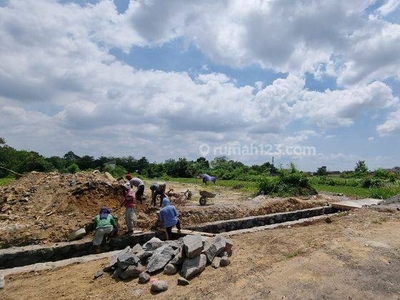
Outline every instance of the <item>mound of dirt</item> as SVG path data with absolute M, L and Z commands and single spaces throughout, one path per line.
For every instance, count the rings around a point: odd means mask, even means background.
M 90 223 L 93 217 L 97 214 L 100 207 L 106 205 L 118 219 L 120 227 L 124 231 L 124 209 L 119 206 L 123 198 L 122 180 L 118 181 L 97 171 L 91 173 L 83 172 L 75 174 L 45 173 L 33 172 L 24 176 L 5 187 L 0 187 L 0 248 L 33 244 L 42 244 L 66 241 L 69 233 Z M 344 197 L 329 195 L 318 195 L 307 198 L 270 198 L 263 196 L 253 197 L 240 192 L 236 189 L 214 185 L 207 187 L 215 193 L 216 197 L 208 200 L 207 205 L 199 206 L 199 191 L 206 188 L 203 184 L 182 184 L 175 182 L 167 182 L 167 190 L 172 189 L 171 198 L 173 204 L 177 206 L 182 226 L 192 226 L 207 222 L 239 218 L 258 215 L 302 209 L 325 205 L 330 202 L 337 201 Z M 156 224 L 158 207 L 150 206 L 150 191 L 146 187 L 144 204 L 138 204 L 135 210 L 135 230 L 151 230 Z M 188 200 L 183 196 L 186 190 L 191 190 L 193 196 Z M 150 182 L 144 182 L 148 188 Z

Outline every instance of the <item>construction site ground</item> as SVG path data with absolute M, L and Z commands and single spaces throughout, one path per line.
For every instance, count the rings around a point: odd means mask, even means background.
M 95 280 L 94 275 L 108 265 L 109 257 L 49 270 L 10 274 L 5 277 L 5 286 L 0 291 L 0 299 L 128 299 L 160 299 L 165 297 L 172 299 L 400 299 L 400 213 L 397 200 L 386 205 L 357 209 L 294 226 L 283 225 L 279 228 L 229 236 L 234 245 L 230 266 L 216 269 L 208 267 L 187 286 L 177 286 L 179 274 L 168 276 L 161 273 L 153 276 L 169 282 L 169 290 L 160 294 L 151 293 L 149 284 L 138 284 L 137 280 L 117 281 L 106 273 Z M 103 205 L 108 205 L 120 221 L 120 235 L 125 232 L 123 217 L 124 210 L 119 203 L 123 199 L 121 183 L 96 172 L 71 175 L 54 173 L 31 173 L 0 189 L 0 248 L 36 244 L 49 245 L 66 240 L 70 232 L 86 225 Z M 171 199 L 178 209 L 183 228 L 207 222 L 302 209 L 326 205 L 349 199 L 341 195 L 321 194 L 309 197 L 273 198 L 250 195 L 236 189 L 219 186 L 206 187 L 202 184 L 186 184 L 167 181 L 167 191 L 172 187 Z M 151 230 L 155 225 L 157 208 L 150 206 L 150 191 L 146 188 L 146 200 L 137 206 L 135 212 L 135 230 Z M 217 195 L 204 206 L 199 205 L 199 191 L 209 189 Z M 186 200 L 182 193 L 188 189 L 193 193 L 191 200 Z M 92 232 L 84 238 L 92 239 Z M 146 187 L 152 183 L 145 181 Z

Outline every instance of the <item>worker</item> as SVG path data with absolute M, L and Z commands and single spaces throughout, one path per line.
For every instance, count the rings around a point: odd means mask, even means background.
M 134 211 L 136 202 L 135 197 L 135 195 L 130 185 L 130 183 L 127 183 L 123 184 L 124 193 L 125 193 L 124 199 L 121 203 L 121 207 L 125 205 L 125 220 L 127 227 L 127 234 L 133 234 L 134 227 L 133 222 Z
M 101 246 L 103 239 L 106 235 L 111 235 L 114 231 L 115 235 L 118 231 L 118 226 L 116 221 L 114 217 L 111 213 L 107 206 L 105 206 L 100 209 L 98 216 L 97 214 L 93 219 L 93 226 L 95 229 L 93 244 L 95 249 L 95 253 L 101 253 Z
M 170 204 L 170 200 L 165 196 L 162 201 L 162 208 L 159 212 L 160 220 L 164 229 L 166 230 L 166 239 L 168 240 L 172 238 L 172 229 L 175 225 L 180 233 L 181 229 L 181 225 L 178 217 L 178 213 L 175 206 L 174 206 Z
M 209 174 L 201 174 L 200 173 L 199 178 L 201 178 L 204 184 L 207 184 L 208 181 L 212 181 L 215 185 L 217 179 L 216 177 L 208 175 Z
M 160 196 L 160 208 L 162 205 L 163 197 L 162 197 L 165 193 L 166 188 L 166 184 L 163 182 L 160 182 L 156 183 L 152 183 L 151 187 L 150 185 L 152 204 L 154 208 L 156 205 L 156 200 L 157 196 Z
M 131 188 L 136 187 L 137 189 L 135 193 L 135 196 L 136 200 L 140 202 L 140 204 L 142 204 L 144 191 L 145 188 L 144 183 L 141 179 L 137 177 L 133 177 L 132 174 L 127 174 L 126 177 L 129 181 L 131 186 Z

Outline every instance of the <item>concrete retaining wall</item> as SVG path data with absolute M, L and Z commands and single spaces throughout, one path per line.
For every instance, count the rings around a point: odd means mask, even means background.
M 200 226 L 192 227 L 188 227 L 188 229 L 207 232 L 212 233 L 219 233 L 232 231 L 236 230 L 256 227 L 297 220 L 326 214 L 330 214 L 334 213 L 338 211 L 336 208 L 329 206 L 314 208 L 289 212 L 272 214 L 253 217 L 248 217 L 239 219 L 235 219 L 229 220 L 206 223 Z
M 55 261 L 92 254 L 94 253 L 94 249 L 91 238 L 77 241 L 60 243 L 50 246 L 41 246 L 37 245 L 4 249 L 0 250 L 0 269 L 4 269 L 23 266 L 42 262 Z M 155 232 L 148 232 L 146 233 L 135 234 L 134 236 L 119 236 L 111 240 L 109 244 L 102 245 L 102 252 L 123 249 L 127 246 L 133 246 L 138 243 L 143 244 L 155 236 Z

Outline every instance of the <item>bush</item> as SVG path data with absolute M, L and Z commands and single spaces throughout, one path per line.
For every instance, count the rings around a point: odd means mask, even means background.
M 363 181 L 362 186 L 364 188 L 380 188 L 384 186 L 384 181 L 380 179 L 368 178 Z
M 66 170 L 69 174 L 70 173 L 74 174 L 80 171 L 79 166 L 75 163 L 74 163 L 70 165 L 66 168 Z
M 280 196 L 299 196 L 314 195 L 318 192 L 311 186 L 310 181 L 306 174 L 295 169 L 294 165 L 291 165 L 291 169 L 287 170 L 283 169 L 279 170 L 278 177 L 273 178 L 269 177 L 266 177 L 261 180 L 258 185 L 259 191 L 260 193 L 269 194 Z

